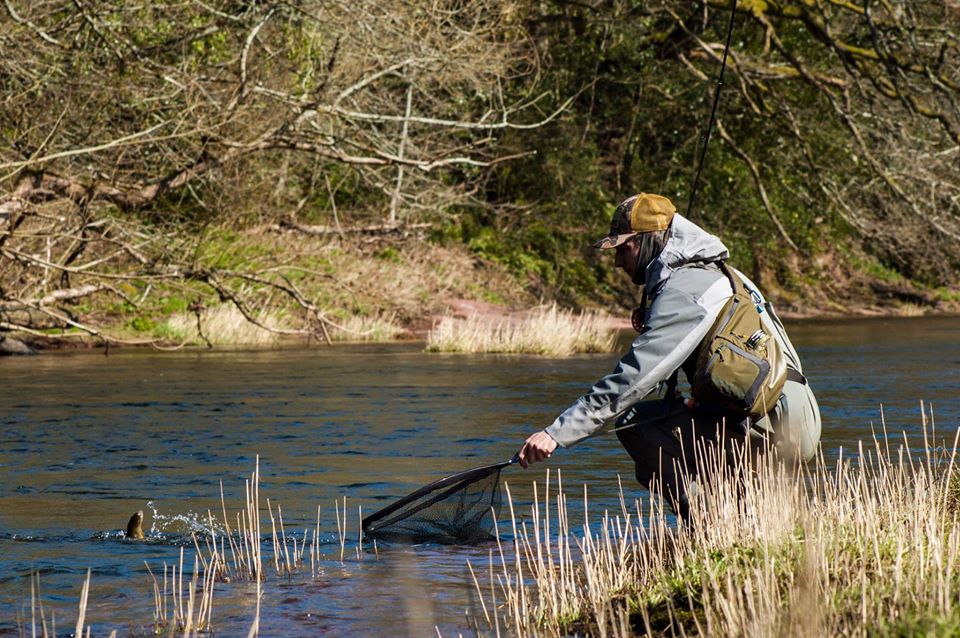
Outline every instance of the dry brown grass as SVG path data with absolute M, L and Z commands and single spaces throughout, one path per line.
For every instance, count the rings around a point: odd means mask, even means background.
M 522 317 L 507 319 L 474 316 L 464 319 L 445 317 L 429 334 L 427 340 L 427 350 L 433 352 L 508 353 L 526 353 L 557 357 L 562 357 L 584 352 L 608 352 L 612 350 L 616 339 L 616 333 L 607 317 L 596 313 L 576 313 L 559 309 L 553 305 L 538 308 Z
M 742 460 L 741 468 L 703 485 L 693 504 L 691 522 L 672 529 L 661 498 L 631 506 L 621 497 L 621 511 L 586 514 L 582 526 L 570 522 L 559 475 L 553 485 L 549 477 L 522 523 L 511 502 L 510 521 L 515 541 L 499 548 L 499 560 L 489 566 L 488 583 L 477 582 L 477 595 L 485 600 L 483 617 L 477 618 L 478 634 L 560 636 L 575 633 L 605 636 L 873 636 L 956 635 L 960 630 L 960 530 L 953 498 L 956 487 L 955 450 L 926 439 L 919 455 L 910 453 L 907 441 L 876 440 L 844 455 L 833 470 L 821 459 L 810 468 L 790 470 L 769 457 Z
M 247 320 L 235 306 L 228 304 L 220 304 L 203 310 L 200 316 L 200 328 L 195 314 L 176 314 L 167 321 L 167 327 L 179 340 L 196 345 L 207 343 L 214 345 L 240 345 L 263 346 L 275 345 L 280 340 L 280 334 L 256 325 Z M 258 312 L 256 319 L 265 326 L 281 331 L 287 327 L 277 313 L 269 311 Z
M 337 322 L 339 327 L 335 327 L 329 331 L 330 336 L 333 341 L 348 342 L 384 342 L 394 340 L 406 334 L 406 330 L 395 322 L 393 317 L 374 316 L 370 317 L 354 315 L 344 320 Z

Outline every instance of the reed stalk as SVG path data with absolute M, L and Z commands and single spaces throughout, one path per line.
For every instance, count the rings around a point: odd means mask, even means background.
M 281 572 L 280 560 L 281 554 L 277 533 L 276 525 L 269 497 L 267 500 L 269 516 L 270 516 L 271 528 L 272 536 L 271 534 L 275 569 L 277 573 Z
M 39 610 L 41 635 L 45 638 L 49 635 L 48 630 L 45 611 L 43 605 L 40 588 L 40 576 L 39 572 L 31 572 L 31 634 L 32 638 L 37 638 L 37 614 Z M 53 623 L 53 635 L 56 635 L 55 630 L 55 620 Z
M 339 501 L 335 500 L 335 507 L 338 535 L 340 547 L 340 562 L 343 562 L 345 551 L 347 531 L 347 499 L 345 495 L 343 498 L 343 506 L 342 521 Z
M 154 609 L 154 633 L 159 634 L 167 630 L 171 635 L 177 631 L 181 631 L 184 637 L 196 636 L 203 632 L 209 632 L 212 627 L 212 617 L 214 586 L 220 570 L 219 566 L 211 559 L 203 568 L 199 552 L 194 557 L 193 570 L 185 592 L 184 587 L 184 551 L 181 547 L 179 562 L 169 566 L 164 562 L 163 583 L 162 588 L 149 566 L 145 563 L 152 582 Z M 168 614 L 168 598 L 171 603 Z
M 203 330 L 198 329 L 198 319 L 195 314 L 183 313 L 172 315 L 166 323 L 167 330 L 185 343 L 224 345 L 275 345 L 281 336 L 276 332 L 288 329 L 287 323 L 284 319 L 282 312 L 275 312 L 266 308 L 253 310 L 253 314 L 261 325 L 268 326 L 271 330 L 264 329 L 250 322 L 233 304 L 223 303 L 203 310 L 199 320 Z
M 262 583 L 258 578 L 256 581 L 256 598 L 255 615 L 248 633 L 248 638 L 257 638 L 259 631 L 261 611 L 262 587 Z
M 320 558 L 319 544 L 320 524 L 320 519 L 321 509 L 318 504 L 317 511 L 316 526 L 313 532 L 313 541 L 310 549 L 311 577 L 317 577 L 317 568 Z
M 91 575 L 91 571 L 88 567 L 86 577 L 82 586 L 79 603 L 78 616 L 74 635 L 79 637 L 83 635 L 83 631 L 86 615 Z

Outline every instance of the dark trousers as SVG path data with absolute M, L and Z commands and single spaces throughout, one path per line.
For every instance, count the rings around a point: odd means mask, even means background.
M 726 466 L 729 470 L 743 463 L 745 446 L 750 445 L 752 453 L 766 448 L 769 433 L 734 416 L 697 409 L 690 409 L 684 403 L 682 397 L 677 396 L 667 399 L 659 398 L 640 402 L 631 408 L 617 423 L 617 436 L 634 461 L 637 481 L 652 491 L 662 490 L 662 494 L 676 513 L 686 520 L 689 515 L 689 498 L 697 483 L 707 480 L 711 469 Z

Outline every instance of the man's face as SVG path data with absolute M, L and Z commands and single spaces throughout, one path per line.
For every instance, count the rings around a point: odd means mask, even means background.
M 615 252 L 615 267 L 621 269 L 632 279 L 634 278 L 637 262 L 639 250 L 639 242 L 634 237 L 616 247 Z

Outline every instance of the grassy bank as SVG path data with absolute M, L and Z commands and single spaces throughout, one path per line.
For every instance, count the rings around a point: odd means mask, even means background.
M 193 279 L 173 279 L 158 275 L 141 281 L 123 281 L 75 299 L 51 299 L 63 308 L 21 306 L 3 315 L 11 323 L 36 326 L 28 331 L 3 332 L 43 347 L 54 347 L 150 344 L 160 348 L 235 346 L 269 347 L 284 343 L 304 344 L 426 338 L 429 350 L 471 352 L 525 352 L 559 356 L 586 350 L 608 350 L 607 315 L 625 321 L 637 290 L 623 278 L 617 280 L 620 292 L 612 292 L 608 271 L 591 292 L 548 287 L 541 276 L 481 257 L 466 245 L 426 236 L 375 235 L 359 241 L 313 236 L 271 225 L 241 230 L 207 229 L 194 247 Z M 842 298 L 811 286 L 806 295 L 770 284 L 768 291 L 786 316 L 851 315 L 908 315 L 954 311 L 960 308 L 960 294 L 948 289 L 922 290 L 901 277 L 867 270 L 837 274 L 836 285 L 847 291 Z M 548 312 L 536 312 L 540 307 L 555 308 Z M 610 267 L 599 255 L 598 264 Z
M 208 229 L 194 246 L 193 278 L 185 280 L 165 277 L 123 283 L 110 290 L 98 290 L 77 299 L 58 300 L 75 325 L 62 327 L 35 308 L 23 308 L 4 316 L 14 323 L 39 327 L 10 334 L 43 347 L 98 346 L 108 342 L 117 345 L 155 345 L 165 349 L 186 346 L 270 346 L 286 343 L 385 341 L 423 336 L 440 316 L 449 315 L 453 306 L 466 303 L 485 308 L 514 309 L 535 306 L 535 300 L 501 267 L 475 259 L 462 245 L 442 246 L 423 237 L 374 236 L 353 241 L 313 236 L 276 227 L 257 227 L 244 230 Z
M 931 439 L 911 453 L 908 440 L 893 438 L 864 443 L 830 469 L 821 457 L 813 467 L 793 470 L 766 459 L 741 462 L 755 470 L 725 472 L 723 480 L 708 483 L 696 499 L 691 522 L 672 528 L 660 498 L 631 505 L 623 498 L 620 512 L 591 512 L 580 525 L 570 522 L 559 476 L 542 487 L 540 499 L 524 519 L 511 507 L 510 522 L 516 541 L 500 548 L 499 565 L 491 568 L 486 585 L 478 583 L 478 595 L 488 598 L 481 624 L 489 635 L 506 630 L 515 635 L 683 636 L 900 636 L 955 635 L 960 629 L 960 533 L 954 448 L 935 447 Z

